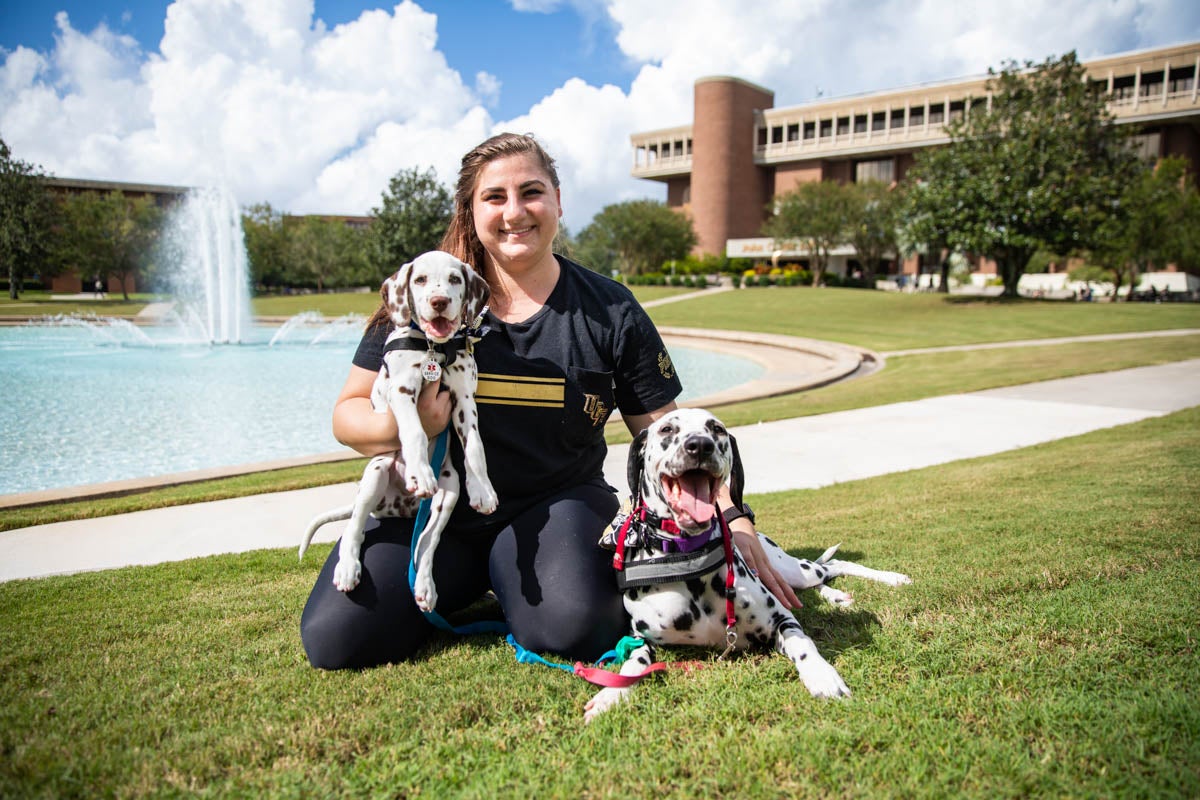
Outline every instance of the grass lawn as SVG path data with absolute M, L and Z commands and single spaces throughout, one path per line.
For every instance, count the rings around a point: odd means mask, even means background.
M 86 298 L 75 300 L 54 300 L 48 291 L 26 291 L 18 301 L 9 300 L 6 294 L 0 297 L 0 318 L 7 316 L 22 317 L 65 314 L 94 314 L 100 316 L 133 317 L 147 304 L 161 298 L 147 294 L 133 294 L 128 302 L 112 294 L 101 300 Z M 254 316 L 273 317 L 289 317 L 307 311 L 317 311 L 328 317 L 337 317 L 352 313 L 369 316 L 376 310 L 380 301 L 378 292 L 346 292 L 315 294 L 265 295 L 251 298 L 251 312 Z M 633 288 L 641 303 L 694 291 L 688 289 L 650 286 Z
M 816 701 L 808 695 L 785 658 L 761 653 L 650 681 L 635 691 L 635 701 L 585 728 L 580 711 L 592 688 L 559 671 L 518 664 L 498 637 L 437 638 L 418 662 L 356 672 L 321 673 L 306 666 L 297 623 L 319 559 L 298 564 L 292 548 L 0 585 L 0 796 L 567 797 L 1200 797 L 1200 714 L 1196 620 L 1200 614 L 1200 408 L 1164 417 L 1009 453 L 820 489 L 751 496 L 763 527 L 792 552 L 811 557 L 839 540 L 850 559 L 911 574 L 915 584 L 896 589 L 843 578 L 859 601 L 851 610 L 831 609 L 812 595 L 797 616 L 855 693 L 845 701 Z M 709 653 L 672 649 L 665 659 L 713 658 Z
M 7 316 L 27 317 L 52 316 L 63 314 L 93 314 L 99 316 L 133 317 L 154 299 L 150 294 L 133 294 L 127 302 L 119 295 L 108 294 L 104 299 L 54 300 L 50 292 L 42 291 L 24 291 L 18 300 L 11 300 L 6 293 L 0 294 L 0 318 Z
M 929 293 L 908 294 L 827 288 L 753 288 L 701 297 L 691 301 L 654 307 L 649 312 L 658 325 L 761 331 L 849 343 L 881 352 L 914 348 L 1163 329 L 1200 327 L 1200 303 L 1082 303 L 1026 300 L 1006 301 Z

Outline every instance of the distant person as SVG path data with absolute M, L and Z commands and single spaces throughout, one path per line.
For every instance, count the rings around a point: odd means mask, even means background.
M 104 295 L 104 289 L 102 280 L 98 274 L 94 279 L 93 283 L 94 297 L 97 299 L 102 299 Z

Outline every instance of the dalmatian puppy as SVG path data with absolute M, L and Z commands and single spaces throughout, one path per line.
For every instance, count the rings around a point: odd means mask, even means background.
M 353 504 L 318 515 L 308 526 L 298 553 L 302 559 L 315 531 L 328 522 L 349 520 L 341 541 L 333 582 L 340 591 L 351 592 L 361 579 L 360 553 L 368 515 L 415 517 L 422 498 L 432 498 L 429 519 L 413 555 L 417 568 L 413 595 L 423 611 L 434 609 L 438 598 L 432 575 L 433 554 L 459 495 L 459 476 L 449 457 L 444 458 L 437 476 L 430 464 L 434 445 L 425 434 L 417 410 L 417 399 L 423 383 L 440 379 L 450 392 L 453 428 L 463 445 L 467 492 L 472 508 L 486 515 L 495 511 L 498 500 L 487 473 L 484 449 L 479 433 L 475 396 L 478 374 L 467 327 L 482 314 L 490 291 L 485 280 L 466 264 L 446 252 L 434 251 L 420 255 L 384 281 L 380 292 L 394 328 L 387 337 L 382 367 L 372 387 L 371 400 L 375 413 L 392 413 L 397 421 L 401 450 L 372 458 L 366 466 Z
M 617 576 L 632 623 L 632 634 L 645 641 L 622 666 L 621 675 L 637 675 L 651 665 L 654 645 L 665 644 L 723 647 L 740 651 L 752 646 L 775 648 L 792 660 L 804 684 L 815 697 L 849 696 L 848 687 L 796 621 L 749 568 L 734 547 L 726 550 L 715 497 L 728 479 L 732 501 L 741 507 L 744 475 L 735 440 L 712 414 L 702 409 L 678 409 L 660 418 L 635 438 L 628 456 L 628 477 L 635 504 L 630 517 L 619 518 L 609 542 L 618 550 L 621 571 Z M 911 582 L 904 574 L 876 570 L 832 558 L 836 545 L 815 561 L 794 558 L 760 533 L 760 540 L 773 568 L 795 589 L 819 588 L 825 598 L 840 605 L 850 605 L 851 596 L 826 585 L 837 576 L 856 576 L 895 586 Z M 587 722 L 629 697 L 631 687 L 602 689 L 585 706 Z M 735 578 L 732 591 L 726 590 L 730 560 Z M 730 613 L 737 618 L 733 628 L 727 626 Z

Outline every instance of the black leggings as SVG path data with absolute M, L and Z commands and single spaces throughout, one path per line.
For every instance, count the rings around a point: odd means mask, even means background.
M 629 623 L 611 566 L 611 555 L 596 544 L 619 507 L 617 497 L 602 484 L 588 484 L 567 489 L 526 509 L 495 533 L 457 534 L 447 527 L 436 552 L 433 572 L 438 594 L 437 611 L 444 616 L 473 604 L 491 587 L 516 640 L 531 651 L 557 653 L 572 659 L 594 660 L 629 632 Z M 408 582 L 413 520 L 386 517 L 365 538 L 361 556 L 363 568 L 360 584 L 350 593 L 339 592 L 331 582 L 339 551 L 335 546 L 320 573 L 301 616 L 301 638 L 311 665 L 324 669 L 360 668 L 410 659 L 435 630 L 415 604 Z

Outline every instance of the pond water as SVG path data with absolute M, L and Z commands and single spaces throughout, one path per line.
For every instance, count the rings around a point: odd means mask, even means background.
M 361 316 L 332 321 L 300 316 L 282 328 L 254 327 L 237 345 L 190 344 L 169 329 L 139 328 L 121 320 L 59 318 L 52 323 L 0 328 L 0 490 L 4 495 L 345 450 L 330 434 L 331 406 L 346 376 L 363 321 Z M 757 378 L 764 368 L 746 359 L 675 346 L 670 351 L 685 387 L 684 399 L 701 397 Z

